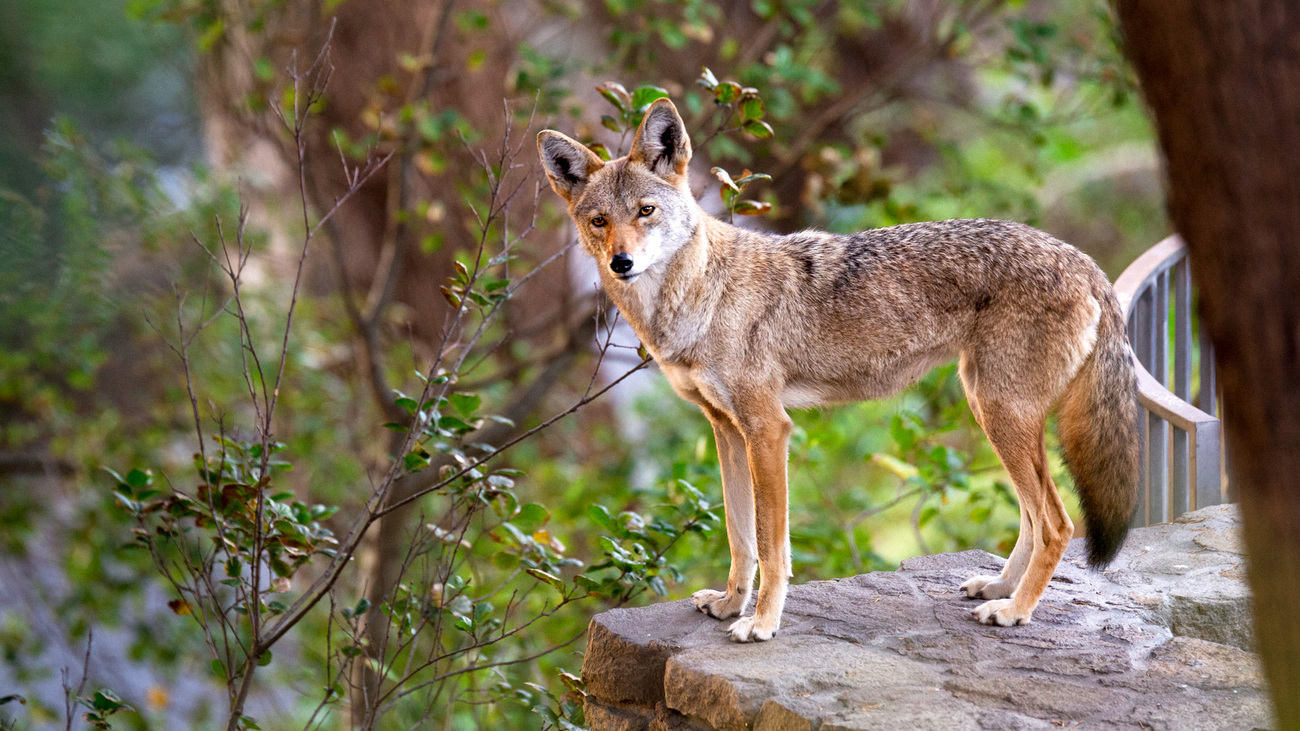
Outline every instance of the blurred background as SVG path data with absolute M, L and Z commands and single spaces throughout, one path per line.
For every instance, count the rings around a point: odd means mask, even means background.
M 725 583 L 728 559 L 712 430 L 650 367 L 637 372 L 636 341 L 602 298 L 559 202 L 539 175 L 532 137 L 549 126 L 618 157 L 650 100 L 667 94 L 681 109 L 694 140 L 693 184 L 708 211 L 777 233 L 815 227 L 840 232 L 951 217 L 1009 218 L 1037 226 L 1091 254 L 1111 277 L 1167 233 L 1153 138 L 1106 1 L 1012 0 L 521 0 L 10 0 L 0 5 L 0 728 L 581 728 L 581 632 L 594 611 L 673 598 Z M 1018 516 L 1007 478 L 972 420 L 951 365 L 892 400 L 795 414 L 790 477 L 795 582 L 892 569 L 910 555 L 977 547 L 1005 555 L 1014 541 Z M 242 455 L 269 480 L 273 443 L 277 503 L 308 542 L 289 564 L 211 533 L 221 520 L 184 513 L 171 495 L 205 495 L 207 476 L 194 454 Z M 328 591 L 311 593 L 328 560 L 328 533 L 343 537 L 389 478 L 397 497 L 427 491 L 372 526 Z M 244 678 L 237 639 L 250 636 L 249 613 L 277 618 L 302 595 L 321 599 Z M 433 488 L 447 474 L 527 432 L 485 471 Z M 726 196 L 711 168 L 768 175 Z M 242 684 L 248 705 L 227 723 Z M 279 400 L 271 416 L 264 396 L 273 382 Z M 1067 505 L 1076 505 L 1053 450 Z

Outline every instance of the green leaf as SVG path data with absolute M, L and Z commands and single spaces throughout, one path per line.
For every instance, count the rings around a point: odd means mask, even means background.
M 758 120 L 763 118 L 765 114 L 765 109 L 763 101 L 756 97 L 751 97 L 743 100 L 740 105 L 740 114 L 742 121 Z
M 749 200 L 740 200 L 733 209 L 736 214 L 753 216 L 766 214 L 770 211 L 772 207 L 770 203 L 761 201 Z
M 122 709 L 131 709 L 131 706 L 126 704 L 112 691 L 108 689 L 99 689 L 93 694 L 91 706 L 96 710 L 112 713 Z
M 549 511 L 542 505 L 535 503 L 529 503 L 520 507 L 518 515 L 512 521 L 518 528 L 527 533 L 532 533 L 547 522 L 550 517 Z
M 601 121 L 602 125 L 613 132 L 620 133 L 622 132 L 622 127 L 618 120 L 609 115 L 601 115 Z
M 914 466 L 888 454 L 882 453 L 872 453 L 869 458 L 871 462 L 888 470 L 904 480 L 911 479 L 917 477 L 919 473 L 918 469 Z
M 652 591 L 659 596 L 667 596 L 667 588 L 662 578 L 658 576 L 649 577 L 648 583 Z
M 534 568 L 528 568 L 526 573 L 556 589 L 561 594 L 565 594 L 565 585 L 563 579 L 550 573 Z
M 460 434 L 466 433 L 473 430 L 474 427 L 462 420 L 452 416 L 444 416 L 438 420 L 438 426 L 442 429 L 455 433 Z
M 757 120 L 752 120 L 744 123 L 743 128 L 748 133 L 758 138 L 763 139 L 771 137 L 774 133 L 773 129 L 765 122 Z
M 901 414 L 895 414 L 891 422 L 891 435 L 902 451 L 910 450 L 915 444 L 916 440 L 916 436 L 914 430 L 905 423 Z
M 257 663 L 258 667 L 264 667 L 268 665 L 272 662 L 272 652 L 269 650 L 265 650 L 259 657 Z
M 121 488 L 113 491 L 114 495 L 125 508 L 133 513 L 139 510 L 139 504 L 130 497 L 130 487 L 123 485 Z
M 726 208 L 730 210 L 736 199 L 740 194 L 737 189 L 725 186 L 720 188 L 720 196 Z
M 632 106 L 639 111 L 646 108 L 657 99 L 670 97 L 668 91 L 658 86 L 645 85 L 638 88 L 632 93 Z
M 151 473 L 137 469 L 131 469 L 126 478 L 126 483 L 133 488 L 140 488 L 148 486 L 152 483 Z
M 762 173 L 750 173 L 743 176 L 735 181 L 736 185 L 743 187 L 757 180 L 763 180 L 770 181 L 773 179 L 770 175 Z
M 419 405 L 417 401 L 411 398 L 405 396 L 401 396 L 395 400 L 395 404 L 406 411 L 409 414 L 414 414 L 418 408 Z
M 937 506 L 928 506 L 924 509 L 923 509 L 918 517 L 918 526 L 923 527 L 937 515 L 939 511 Z
M 475 411 L 479 408 L 482 402 L 481 397 L 475 394 L 467 393 L 452 393 L 448 397 L 451 404 L 462 414 L 466 416 L 472 416 Z
M 726 105 L 731 103 L 740 97 L 743 88 L 737 83 L 730 81 L 726 81 L 718 84 L 714 90 L 715 102 L 721 105 Z
M 607 162 L 613 159 L 608 149 L 604 144 L 597 142 L 593 142 L 585 145 L 602 160 Z
M 727 171 L 720 167 L 713 167 L 710 172 L 722 182 L 723 186 L 737 192 L 740 190 Z
M 617 108 L 621 112 L 627 111 L 633 106 L 631 97 L 623 85 L 610 81 L 596 87 L 596 89 L 609 103 Z
M 615 529 L 612 517 L 608 509 L 601 505 L 597 504 L 593 504 L 588 507 L 587 512 L 589 517 L 601 527 L 611 531 Z
M 579 575 L 574 577 L 574 584 L 592 593 L 595 593 L 603 586 L 602 583 L 584 575 Z
M 415 471 L 423 468 L 429 466 L 429 461 L 426 456 L 417 452 L 411 452 L 404 456 L 404 465 L 407 471 Z

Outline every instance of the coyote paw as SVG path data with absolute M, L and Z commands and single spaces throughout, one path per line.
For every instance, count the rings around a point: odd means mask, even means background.
M 728 631 L 732 640 L 738 642 L 756 642 L 769 640 L 776 635 L 779 624 L 779 619 L 769 620 L 756 614 L 756 615 L 739 619 L 731 625 Z
M 1015 589 L 1015 585 L 1005 582 L 998 576 L 975 576 L 963 583 L 960 588 L 968 598 L 997 599 L 1010 597 Z
M 714 590 L 704 589 L 693 594 L 694 605 L 698 610 L 715 619 L 725 619 L 739 615 L 743 610 L 748 598 L 747 596 L 739 594 L 730 594 Z
M 970 612 L 980 623 L 988 625 L 996 625 L 1005 627 L 1031 623 L 1032 611 L 1024 612 L 1017 610 L 1012 599 L 997 599 L 983 603 Z

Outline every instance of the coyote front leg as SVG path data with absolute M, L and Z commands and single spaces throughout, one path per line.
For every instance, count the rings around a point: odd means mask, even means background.
M 737 620 L 729 629 L 732 640 L 743 642 L 768 640 L 778 631 L 791 569 L 788 536 L 787 454 L 791 422 L 776 398 L 761 400 L 756 409 L 752 404 L 737 410 L 737 421 L 744 438 L 754 493 L 760 584 L 755 615 Z
M 715 619 L 725 619 L 739 615 L 748 603 L 757 566 L 754 498 L 744 439 L 740 432 L 726 415 L 706 405 L 704 409 L 714 429 L 722 477 L 726 526 L 732 562 L 725 592 L 707 589 L 696 592 L 693 597 L 696 608 Z

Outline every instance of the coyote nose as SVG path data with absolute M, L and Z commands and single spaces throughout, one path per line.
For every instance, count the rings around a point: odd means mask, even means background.
M 633 267 L 633 260 L 629 255 L 620 253 L 613 256 L 610 263 L 610 267 L 613 272 L 620 274 L 630 271 Z

